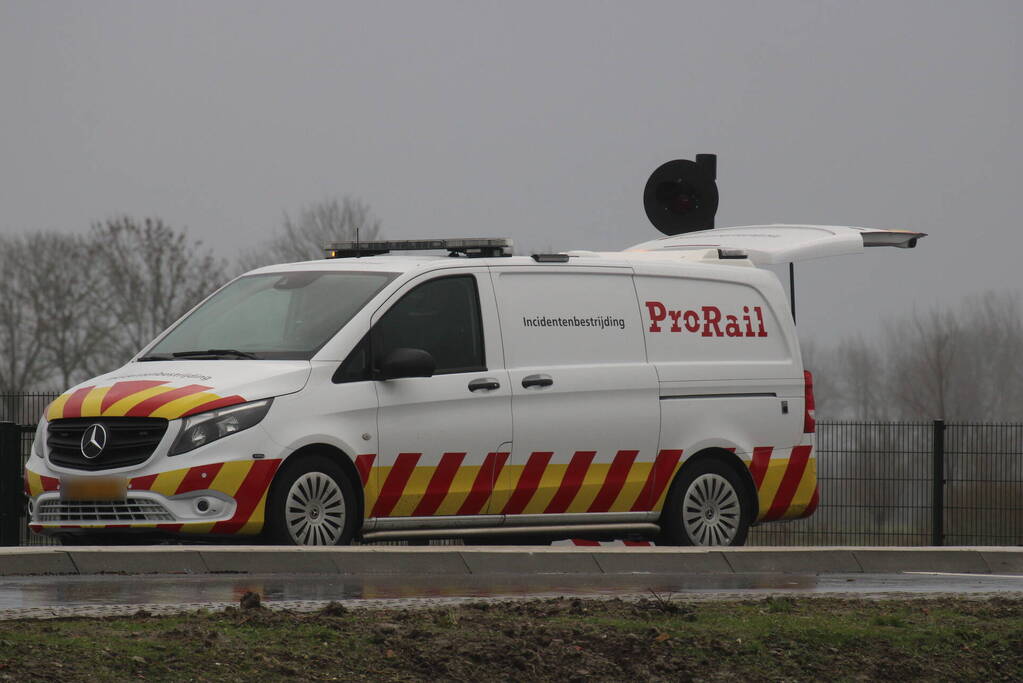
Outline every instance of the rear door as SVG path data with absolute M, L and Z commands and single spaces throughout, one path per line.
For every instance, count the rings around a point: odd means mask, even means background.
M 647 363 L 631 268 L 581 268 L 566 266 L 509 266 L 492 268 L 512 397 L 514 443 L 510 460 L 497 480 L 494 510 L 508 515 L 631 511 L 641 504 L 658 443 L 659 411 L 655 370 Z
M 769 225 L 729 227 L 697 231 L 655 239 L 629 248 L 629 252 L 666 252 L 713 248 L 739 249 L 746 252 L 751 262 L 758 265 L 779 264 L 832 256 L 859 254 L 867 247 L 881 247 L 914 248 L 920 238 L 926 237 L 926 233 L 842 226 L 775 224 Z
M 508 458 L 511 439 L 511 395 L 507 373 L 503 368 L 501 344 L 490 278 L 486 268 L 430 274 L 413 281 L 375 314 L 369 337 L 375 360 L 396 348 L 419 348 L 430 352 L 438 364 L 434 376 L 375 381 L 378 398 L 379 466 L 374 501 L 367 500 L 367 516 L 376 518 L 487 514 L 495 479 Z

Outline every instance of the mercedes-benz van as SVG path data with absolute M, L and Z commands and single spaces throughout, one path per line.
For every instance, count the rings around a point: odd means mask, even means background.
M 740 545 L 752 524 L 810 516 L 818 502 L 811 379 L 803 367 L 788 299 L 776 275 L 756 264 L 861 250 L 873 242 L 901 245 L 918 234 L 803 225 L 708 230 L 656 240 L 622 252 L 508 256 L 508 240 L 452 240 L 334 244 L 325 260 L 269 266 L 241 275 L 202 302 L 122 367 L 69 389 L 42 416 L 25 473 L 31 529 L 72 542 L 113 542 L 161 534 L 216 538 L 257 535 L 277 544 L 338 545 L 361 539 L 489 536 L 651 538 L 671 544 Z

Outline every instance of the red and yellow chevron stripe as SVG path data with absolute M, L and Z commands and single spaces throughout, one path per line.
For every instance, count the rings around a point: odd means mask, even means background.
M 361 454 L 354 460 L 364 488 L 366 517 L 498 514 L 545 514 L 599 512 L 652 511 L 662 510 L 667 489 L 681 466 L 682 450 L 661 450 L 653 462 L 637 462 L 638 451 L 622 450 L 608 463 L 595 463 L 595 451 L 577 451 L 567 463 L 552 463 L 552 452 L 533 452 L 523 465 L 508 465 L 509 452 L 490 452 L 481 465 L 465 465 L 466 453 L 444 453 L 436 466 L 419 466 L 422 453 L 400 453 L 392 466 L 375 466 L 376 454 Z M 115 526 L 152 527 L 174 532 L 213 534 L 256 534 L 263 528 L 267 492 L 281 460 L 260 460 L 209 464 L 130 479 L 129 491 L 153 491 L 168 497 L 198 490 L 217 490 L 237 499 L 237 511 L 232 519 L 216 523 L 101 525 L 111 529 Z M 810 516 L 818 504 L 816 465 L 809 444 L 790 449 L 755 448 L 749 466 L 759 497 L 761 522 Z M 59 489 L 59 480 L 26 470 L 25 493 L 31 497 Z
M 152 523 L 107 525 L 103 524 L 88 525 L 89 528 L 155 528 L 172 532 L 207 534 L 232 534 L 249 535 L 258 533 L 263 527 L 267 494 L 273 477 L 282 460 L 235 461 L 180 469 L 129 479 L 128 492 L 152 491 L 168 497 L 201 490 L 219 491 L 236 499 L 236 511 L 231 519 L 217 522 L 177 524 L 156 524 Z M 32 498 L 44 492 L 59 490 L 59 482 L 56 478 L 48 477 L 26 470 L 25 485 L 27 494 Z M 61 524 L 62 528 L 72 528 Z
M 611 463 L 594 463 L 596 451 L 578 451 L 565 463 L 552 463 L 553 452 L 534 452 L 522 465 L 507 465 L 508 452 L 489 453 L 481 465 L 464 465 L 466 454 L 459 452 L 443 453 L 437 465 L 420 465 L 423 453 L 400 453 L 392 466 L 374 466 L 376 454 L 362 454 L 355 461 L 364 485 L 367 517 L 497 514 L 542 514 L 656 510 L 662 507 L 666 491 L 680 464 L 682 451 L 662 450 L 654 462 L 637 462 L 637 450 L 618 451 Z
M 26 495 L 32 498 L 44 492 L 54 491 L 59 490 L 59 480 L 55 478 L 41 475 L 31 471 L 26 468 L 24 479 L 24 491 Z
M 423 453 L 400 453 L 392 466 L 374 466 L 376 454 L 360 454 L 355 461 L 364 487 L 367 517 L 497 514 L 544 514 L 601 512 L 656 511 L 663 508 L 666 493 L 681 464 L 682 450 L 661 450 L 653 463 L 637 461 L 638 451 L 619 450 L 610 463 L 597 463 L 595 451 L 577 451 L 567 463 L 551 463 L 553 453 L 545 450 L 532 453 L 523 465 L 507 465 L 508 452 L 489 453 L 481 466 L 465 465 L 466 453 L 444 452 L 437 465 L 420 465 Z M 756 448 L 749 467 L 758 491 L 760 509 L 759 522 L 812 515 L 817 499 L 816 464 L 808 444 L 790 449 Z
M 88 386 L 63 394 L 51 403 L 46 412 L 47 420 L 84 417 L 148 417 L 174 419 L 244 402 L 244 398 L 237 395 L 223 397 L 213 392 L 211 387 L 195 384 L 184 386 L 175 386 L 166 381 L 152 380 L 119 381 L 109 386 Z
M 814 512 L 819 498 L 816 469 L 816 460 L 812 455 L 812 448 L 809 444 L 793 447 L 787 457 L 777 457 L 776 450 L 786 451 L 770 447 L 754 448 L 750 467 L 751 474 L 758 491 L 760 511 L 757 521 L 763 522 L 806 517 Z

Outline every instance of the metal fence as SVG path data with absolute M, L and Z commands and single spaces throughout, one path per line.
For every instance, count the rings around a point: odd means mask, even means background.
M 876 423 L 818 422 L 817 462 L 821 504 L 816 514 L 809 519 L 758 527 L 750 532 L 750 545 L 1023 545 L 1023 424 L 934 423 Z
M 945 435 L 944 537 L 946 545 L 1023 545 L 1023 424 L 991 425 L 970 425 L 950 424 Z
M 29 532 L 25 518 L 25 503 L 23 493 L 23 466 L 29 456 L 36 426 L 44 410 L 58 395 L 49 393 L 31 393 L 27 394 L 0 394 L 0 425 L 7 423 L 7 427 L 0 426 L 0 545 L 55 545 L 57 541 Z
M 1023 545 L 1023 424 L 983 424 L 930 422 L 902 423 L 823 422 L 817 422 L 817 461 L 821 505 L 810 519 L 764 525 L 750 530 L 749 545 Z M 51 394 L 0 395 L 0 421 L 22 425 L 13 432 L 9 426 L 7 448 L 0 436 L 0 543 L 31 545 L 53 543 L 26 530 L 21 474 L 30 450 L 35 425 L 48 403 L 56 397 Z

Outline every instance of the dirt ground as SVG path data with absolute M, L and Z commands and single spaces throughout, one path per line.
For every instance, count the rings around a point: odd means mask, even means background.
M 562 599 L 460 605 L 456 607 L 407 610 L 350 610 L 334 603 L 319 612 L 296 614 L 257 607 L 156 617 L 141 612 L 133 617 L 0 622 L 0 680 L 272 680 L 276 679 L 398 681 L 454 680 L 458 681 L 789 680 L 1023 680 L 1023 599 L 900 599 L 778 598 L 725 602 L 689 602 L 653 595 L 642 601 Z

